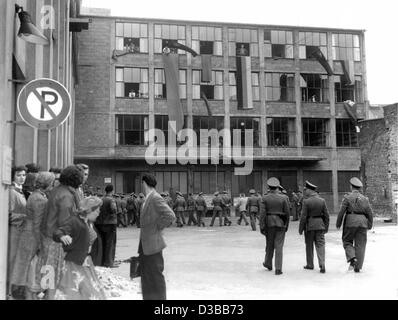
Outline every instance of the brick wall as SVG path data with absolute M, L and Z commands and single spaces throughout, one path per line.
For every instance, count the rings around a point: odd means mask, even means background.
M 392 218 L 396 221 L 397 212 L 394 203 L 394 197 L 398 197 L 398 163 L 397 159 L 398 155 L 398 104 L 384 107 L 384 119 L 369 120 L 361 122 L 361 131 L 359 135 L 359 140 L 362 158 L 361 163 L 361 173 L 364 184 L 364 193 L 369 197 L 374 213 L 378 216 Z

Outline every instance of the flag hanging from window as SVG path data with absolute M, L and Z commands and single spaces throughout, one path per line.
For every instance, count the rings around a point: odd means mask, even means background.
M 237 56 L 236 59 L 237 72 L 236 73 L 236 83 L 237 93 L 238 109 L 253 109 L 252 98 L 252 94 L 251 71 L 251 60 L 250 56 Z
M 183 128 L 184 118 L 183 111 L 179 95 L 179 81 L 178 58 L 178 54 L 171 53 L 167 54 L 163 54 L 164 70 L 165 70 L 166 88 L 167 102 L 169 121 L 176 121 L 176 134 Z
M 202 63 L 202 77 L 201 81 L 204 82 L 211 82 L 212 80 L 212 76 L 211 59 L 211 55 L 203 54 L 205 55 L 201 55 Z
M 354 61 L 350 60 L 342 60 L 341 63 L 344 75 L 346 86 L 351 86 L 355 84 L 355 78 Z
M 344 101 L 344 108 L 350 118 L 351 122 L 355 127 L 356 128 L 356 132 L 358 133 L 360 132 L 360 128 L 358 123 L 357 112 L 357 107 L 355 103 L 355 102 L 348 100 L 346 101 Z
M 332 68 L 329 64 L 327 60 L 323 54 L 319 47 L 314 46 L 310 48 L 311 51 L 310 56 L 316 59 L 323 67 L 329 76 L 333 75 L 334 74 Z

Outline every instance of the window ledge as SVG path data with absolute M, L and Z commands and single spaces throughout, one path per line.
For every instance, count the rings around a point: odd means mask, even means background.
M 136 98 L 120 97 L 116 97 L 116 99 L 125 100 L 149 100 L 149 98 Z

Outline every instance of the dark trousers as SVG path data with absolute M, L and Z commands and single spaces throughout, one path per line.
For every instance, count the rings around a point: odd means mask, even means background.
M 164 261 L 162 251 L 158 253 L 151 255 L 145 255 L 143 254 L 141 242 L 140 243 L 139 248 L 141 271 L 141 285 L 143 300 L 166 300 L 166 285 L 165 280 L 163 275 L 164 267 Z
M 117 215 L 117 226 L 118 228 L 121 224 L 124 227 L 128 226 L 126 225 L 125 216 L 122 212 L 119 212 Z
M 112 225 L 111 224 L 107 225 L 96 225 L 96 227 L 98 231 L 98 236 L 101 237 L 102 246 L 103 250 L 102 259 L 102 266 L 107 267 L 113 265 L 115 259 L 116 237 L 117 236 L 116 231 L 116 225 Z
M 218 214 L 219 221 L 219 225 L 222 226 L 222 219 L 223 211 L 221 210 L 214 210 L 213 208 L 213 212 L 212 219 L 210 225 L 211 226 L 215 225 L 214 224 L 215 219 Z
M 187 224 L 186 223 L 184 215 L 184 211 L 176 211 L 175 214 L 177 219 L 176 220 L 177 225 L 179 226 L 183 224 Z
M 325 267 L 325 238 L 324 231 L 318 230 L 316 231 L 306 231 L 305 233 L 306 255 L 307 266 L 311 267 L 312 269 L 314 266 L 313 260 L 314 258 L 314 243 L 315 245 L 316 251 L 318 259 L 319 267 Z
M 256 231 L 256 219 L 258 219 L 257 212 L 252 212 L 248 215 L 250 215 L 250 223 L 253 231 Z
M 127 225 L 134 225 L 136 219 L 135 214 L 135 212 L 131 210 L 128 210 L 127 213 Z
M 248 222 L 246 218 L 246 211 L 240 211 L 240 216 L 238 220 L 238 224 L 240 225 L 242 220 L 242 218 L 247 226 Z
M 190 226 L 192 222 L 195 226 L 197 223 L 197 221 L 194 215 L 195 210 L 194 212 L 194 210 L 189 210 L 188 213 L 188 226 Z
M 228 223 L 231 221 L 227 218 L 230 216 L 230 209 L 231 208 L 227 207 L 223 209 L 222 214 L 223 212 L 224 221 L 224 225 L 228 225 L 226 224 Z
M 367 228 L 353 227 L 355 228 L 349 227 L 344 227 L 343 234 L 342 238 L 346 256 L 348 263 L 351 259 L 356 258 L 358 263 L 358 268 L 362 270 L 365 254 L 367 239 Z
M 205 226 L 204 221 L 203 223 L 202 219 L 204 215 L 204 211 L 198 211 L 196 212 L 197 218 L 197 224 L 199 227 L 203 225 L 204 226 Z
M 275 250 L 275 270 L 282 270 L 283 254 L 283 248 L 285 237 L 285 231 L 283 228 L 275 227 L 268 227 L 266 237 L 266 246 L 265 265 L 271 268 L 272 266 L 273 256 Z

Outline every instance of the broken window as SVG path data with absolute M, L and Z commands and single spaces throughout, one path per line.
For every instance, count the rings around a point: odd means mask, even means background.
M 201 99 L 201 92 L 203 92 L 209 100 L 223 100 L 224 97 L 223 92 L 223 71 L 212 71 L 212 81 L 209 83 L 205 83 L 201 82 L 201 76 L 202 70 L 193 70 L 193 76 L 192 80 L 193 88 L 193 99 Z
M 116 70 L 116 97 L 121 98 L 137 98 L 148 99 L 149 97 L 148 68 L 121 68 L 117 67 Z
M 259 56 L 258 39 L 258 34 L 257 30 L 253 29 L 241 29 L 229 28 L 228 40 L 229 42 L 229 56 L 248 56 L 257 57 Z
M 163 99 L 167 98 L 166 82 L 165 80 L 164 69 L 155 69 L 155 80 L 154 78 L 155 85 L 154 89 L 155 93 L 155 99 Z M 179 70 L 179 95 L 180 99 L 186 99 L 186 70 Z
M 295 102 L 295 81 L 294 74 L 282 73 L 270 73 L 266 72 L 265 75 L 266 97 L 267 102 L 268 101 Z
M 248 129 L 252 129 L 253 131 L 253 147 L 258 147 L 259 145 L 259 139 L 260 135 L 259 133 L 260 123 L 260 119 L 258 118 L 250 118 L 244 117 L 246 118 L 238 117 L 231 117 L 230 119 L 231 137 L 233 145 L 235 145 L 234 141 L 233 132 L 234 129 L 240 129 L 241 131 L 240 144 L 241 146 L 245 146 L 245 130 Z
M 143 53 L 148 53 L 148 25 L 140 23 L 121 23 L 117 22 L 116 25 L 116 50 L 125 50 Z
M 343 102 L 349 100 L 359 103 L 363 102 L 362 87 L 362 77 L 360 76 L 355 76 L 355 81 L 354 85 L 348 85 L 344 76 L 336 76 L 334 77 L 335 81 L 335 92 L 336 102 Z
M 301 74 L 300 80 L 301 94 L 301 98 L 303 102 L 310 102 L 314 103 L 318 102 L 322 102 L 324 103 L 329 102 L 329 95 L 328 76 L 320 74 Z
M 192 49 L 200 54 L 207 54 L 219 56 L 223 56 L 222 45 L 222 28 L 219 28 L 207 26 L 192 26 Z
M 264 30 L 264 39 L 265 53 L 265 57 L 280 58 L 293 58 L 293 31 L 277 30 Z
M 167 41 L 174 40 L 181 44 L 185 45 L 186 43 L 185 26 L 181 25 L 157 24 L 155 24 L 155 28 L 154 53 L 162 53 L 165 46 L 167 46 Z M 170 48 L 170 52 L 181 54 L 186 54 L 186 51 L 180 49 Z
M 353 124 L 350 119 L 336 119 L 336 139 L 337 147 L 358 147 L 358 134 L 357 134 L 355 126 Z
M 327 52 L 327 37 L 326 33 L 312 32 L 299 32 L 299 42 L 298 40 L 299 48 L 299 59 L 312 59 L 311 55 L 313 51 L 313 47 L 318 47 L 327 60 L 328 55 Z
M 267 127 L 267 132 L 268 146 L 279 147 L 293 147 L 296 145 L 295 140 L 295 118 L 275 118 L 270 117 L 266 119 Z
M 342 60 L 361 61 L 361 53 L 359 35 L 347 34 L 332 34 L 332 44 L 333 60 Z
M 140 115 L 116 115 L 116 145 L 147 145 L 148 141 L 148 116 Z
M 306 146 L 324 146 L 324 147 L 329 145 L 329 119 L 304 118 L 302 119 L 303 137 L 303 145 Z

